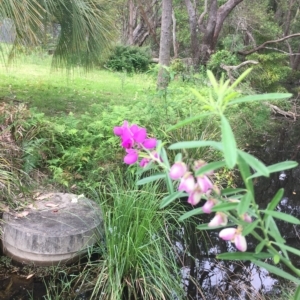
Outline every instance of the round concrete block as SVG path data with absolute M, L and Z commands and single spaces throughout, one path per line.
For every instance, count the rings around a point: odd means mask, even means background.
M 48 193 L 39 197 L 40 200 L 35 201 L 33 205 L 22 213 L 3 213 L 3 250 L 4 254 L 21 263 L 33 263 L 40 266 L 55 265 L 61 263 L 68 263 L 80 258 L 80 255 L 86 251 L 87 247 L 93 245 L 96 241 L 100 239 L 103 232 L 103 223 L 101 211 L 97 204 L 81 195 L 70 194 L 66 193 Z

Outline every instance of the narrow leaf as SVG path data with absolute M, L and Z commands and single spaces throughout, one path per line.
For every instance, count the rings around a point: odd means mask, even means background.
M 242 150 L 238 150 L 238 153 L 248 164 L 250 166 L 258 172 L 263 176 L 268 177 L 269 175 L 269 171 L 265 165 L 259 160 L 255 157 L 250 154 L 243 151 Z
M 249 234 L 256 228 L 259 222 L 259 220 L 258 220 L 253 221 L 255 222 L 249 223 L 245 226 L 243 228 L 243 236 L 247 236 Z
M 211 147 L 217 150 L 223 151 L 222 150 L 222 145 L 220 142 L 210 141 L 205 141 L 201 140 L 199 141 L 192 141 L 180 142 L 172 144 L 169 148 L 170 150 L 185 149 L 195 148 L 202 147 Z
M 260 253 L 266 244 L 266 242 L 267 241 L 263 240 L 256 246 L 255 251 L 256 254 Z
M 231 105 L 243 103 L 247 102 L 258 101 L 275 100 L 289 98 L 293 95 L 292 94 L 286 93 L 271 93 L 267 94 L 251 95 L 250 95 L 240 98 L 234 100 L 229 102 L 227 106 Z
M 176 192 L 174 193 L 173 193 L 163 198 L 161 203 L 160 204 L 160 208 L 164 208 L 165 207 L 175 200 L 182 197 L 187 196 L 187 194 L 182 192 Z
M 213 87 L 217 92 L 218 89 L 218 84 L 216 79 L 213 74 L 209 69 L 207 72 L 207 75 Z
M 246 70 L 235 80 L 235 82 L 231 85 L 229 90 L 231 90 L 237 86 L 252 70 L 252 68 L 250 68 Z
M 232 226 L 234 225 L 232 224 L 228 224 L 225 226 L 213 226 L 215 227 L 208 226 L 208 223 L 204 224 L 202 224 L 197 226 L 196 228 L 199 230 L 214 230 L 223 228 L 228 227 L 231 225 Z
M 269 209 L 261 211 L 268 215 L 281 220 L 285 221 L 289 223 L 298 225 L 300 224 L 300 220 L 297 218 L 288 214 L 276 211 L 268 210 Z
M 216 170 L 225 166 L 226 165 L 225 161 L 218 161 L 216 162 L 212 162 L 205 165 L 198 170 L 197 170 L 195 175 L 198 176 L 209 172 L 212 171 Z
M 179 219 L 179 221 L 182 221 L 192 216 L 200 214 L 203 214 L 202 208 L 195 208 L 197 209 L 192 209 L 192 210 L 182 215 Z
M 289 280 L 297 284 L 300 284 L 300 280 L 292 275 L 279 268 L 263 262 L 261 261 L 254 260 L 253 262 L 258 266 L 265 269 L 270 272 L 276 275 Z
M 283 196 L 284 192 L 284 189 L 283 188 L 279 189 L 269 204 L 268 203 L 267 210 L 272 211 L 276 208 L 278 204 L 281 200 Z M 267 215 L 265 215 L 264 217 L 264 221 L 266 219 Z
M 247 212 L 249 208 L 253 197 L 251 193 L 249 192 L 247 192 L 241 199 L 237 208 L 237 211 L 239 215 L 242 215 Z
M 212 113 L 204 113 L 186 119 L 177 123 L 177 124 L 170 127 L 166 130 L 167 132 L 180 128 L 189 124 L 193 122 L 197 121 L 206 117 L 212 115 Z
M 284 249 L 287 250 L 287 251 L 292 253 L 295 254 L 300 257 L 300 250 L 297 249 L 289 246 L 285 244 L 274 242 L 272 242 L 272 244 L 276 244 L 280 249 Z
M 299 285 L 295 292 L 294 296 L 293 297 L 294 300 L 299 300 L 300 298 L 300 285 Z
M 141 185 L 151 182 L 155 181 L 159 179 L 164 179 L 166 175 L 165 173 L 159 173 L 161 174 L 156 174 L 142 179 L 138 181 L 137 180 L 137 185 Z
M 227 165 L 230 169 L 234 167 L 236 163 L 237 159 L 237 148 L 235 138 L 230 125 L 226 117 L 222 115 L 221 120 L 221 122 L 222 142 L 225 160 Z
M 248 260 L 252 261 L 258 259 L 266 259 L 271 257 L 273 256 L 269 253 L 265 253 L 263 252 L 256 254 L 257 253 L 247 252 L 228 252 L 230 253 L 226 253 L 218 254 L 217 257 L 218 259 L 229 260 Z
M 270 173 L 272 173 L 277 172 L 294 168 L 298 166 L 298 163 L 295 161 L 286 161 L 278 163 L 267 167 Z
M 238 166 L 244 182 L 248 191 L 252 193 L 253 196 L 254 194 L 254 189 L 252 180 L 247 180 L 250 175 L 251 175 L 250 170 L 250 168 L 246 161 L 239 155 L 238 158 Z
M 233 189 L 235 188 L 226 188 L 222 190 L 221 191 L 221 195 L 226 196 L 234 195 L 238 194 L 242 192 L 246 192 L 248 190 L 240 188 Z

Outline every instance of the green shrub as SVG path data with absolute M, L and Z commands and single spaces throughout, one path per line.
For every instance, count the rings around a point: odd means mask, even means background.
M 136 72 L 144 72 L 148 70 L 151 60 L 151 56 L 147 48 L 143 48 L 131 46 L 126 46 L 120 45 L 116 46 L 112 54 L 106 63 L 106 67 L 112 70 L 117 71 L 125 71 L 129 73 Z
M 291 72 L 291 68 L 289 67 L 287 62 L 286 55 L 278 53 L 261 54 L 255 53 L 248 57 L 248 59 L 254 60 L 259 62 L 259 64 L 253 66 L 253 70 L 248 77 L 248 80 L 250 80 L 252 87 L 261 92 L 286 92 L 286 89 L 282 86 L 282 82 L 286 80 L 288 76 Z
M 221 50 L 219 51 L 218 51 L 212 55 L 211 56 L 209 61 L 207 65 L 207 68 L 212 71 L 215 75 L 220 76 L 221 73 L 225 71 L 221 68 L 221 64 L 233 66 L 231 65 L 238 65 L 240 62 L 236 55 L 226 50 Z

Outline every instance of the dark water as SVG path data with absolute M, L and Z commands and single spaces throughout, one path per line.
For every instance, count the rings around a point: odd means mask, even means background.
M 185 255 L 185 264 L 182 270 L 189 299 L 204 299 L 208 300 L 221 299 L 232 300 L 241 299 L 272 299 L 276 296 L 282 296 L 282 286 L 290 284 L 263 269 L 258 268 L 250 262 L 244 262 L 220 261 L 215 259 L 216 254 L 231 251 L 236 251 L 235 247 L 229 242 L 221 241 L 218 237 L 218 232 L 211 231 L 200 235 L 195 233 L 194 240 L 184 246 L 184 241 L 179 242 L 178 247 Z M 277 119 L 275 129 L 271 132 L 267 132 L 253 140 L 247 151 L 261 160 L 267 165 L 287 160 L 294 160 L 300 163 L 300 121 L 292 121 L 285 119 Z M 256 200 L 261 208 L 265 208 L 279 189 L 284 188 L 284 196 L 276 210 L 287 213 L 300 218 L 300 165 L 296 168 L 285 172 L 274 173 L 268 178 L 260 178 L 255 181 Z M 300 250 L 300 226 L 289 224 L 282 222 L 276 222 L 288 244 Z M 247 238 L 249 252 L 256 247 L 255 241 Z M 300 268 L 300 261 L 291 255 L 291 259 L 296 267 Z M 196 279 L 196 283 L 188 278 L 190 274 Z M 208 222 L 211 217 L 202 222 Z

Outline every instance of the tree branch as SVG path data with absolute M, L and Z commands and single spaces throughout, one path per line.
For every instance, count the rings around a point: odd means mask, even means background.
M 264 49 L 266 45 L 281 42 L 287 40 L 287 39 L 295 37 L 300 36 L 300 33 L 295 33 L 297 34 L 292 34 L 276 40 L 267 41 L 260 45 L 256 47 L 255 48 L 248 51 L 239 51 L 236 53 L 246 56 L 258 51 L 258 50 L 263 49 Z

